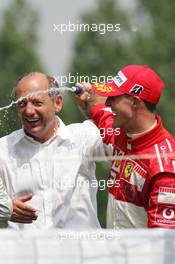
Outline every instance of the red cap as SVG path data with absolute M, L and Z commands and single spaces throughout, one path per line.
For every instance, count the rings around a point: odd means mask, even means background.
M 157 73 L 147 66 L 133 65 L 129 65 L 125 67 L 120 71 L 118 73 L 113 79 L 111 82 L 101 84 L 93 84 L 93 87 L 96 93 L 102 96 L 117 96 L 121 95 L 126 94 L 133 96 L 136 96 L 143 100 L 152 104 L 157 104 L 160 98 L 161 93 L 163 88 L 164 88 L 164 84 L 163 82 L 157 74 Z

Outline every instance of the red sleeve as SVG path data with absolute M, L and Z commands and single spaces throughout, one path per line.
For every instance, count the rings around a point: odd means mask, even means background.
M 148 227 L 152 227 L 171 228 L 175 228 L 175 174 L 167 173 L 161 173 L 161 174 L 154 176 L 151 182 L 151 186 L 149 196 L 149 205 L 147 210 L 148 220 Z
M 98 128 L 99 128 L 101 137 L 102 137 L 104 143 L 108 144 L 110 143 L 114 143 L 115 141 L 115 136 L 119 135 L 120 134 L 120 130 L 119 128 L 115 128 L 115 130 L 112 126 L 113 122 L 113 115 L 110 108 L 104 105 L 96 105 L 91 108 L 91 117 Z

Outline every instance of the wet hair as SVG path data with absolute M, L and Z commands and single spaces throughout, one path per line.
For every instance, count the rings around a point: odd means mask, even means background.
M 46 80 L 47 79 L 49 84 L 49 88 L 47 89 L 52 88 L 59 88 L 59 84 L 57 80 L 52 76 L 48 75 L 44 73 L 42 73 L 46 76 Z M 31 76 L 36 73 L 38 72 L 30 72 L 32 73 L 27 73 L 22 76 L 18 79 L 15 87 L 13 88 L 11 96 L 14 97 L 16 97 L 16 91 L 18 83 L 24 78 L 30 76 Z M 56 95 L 60 94 L 59 93 L 59 91 L 53 91 L 49 93 L 48 93 L 50 97 L 51 97 L 53 101 L 55 101 Z
M 49 87 L 52 87 L 59 88 L 59 84 L 56 79 L 57 78 L 52 77 L 54 76 L 46 75 L 46 77 L 49 83 Z
M 54 76 L 46 75 L 46 77 L 49 83 L 49 88 L 59 88 L 59 84 L 56 79 L 57 78 L 52 77 Z M 56 97 L 59 93 L 59 89 L 58 91 L 54 90 L 55 91 L 52 91 L 48 93 L 51 98 L 54 103 L 56 99 Z

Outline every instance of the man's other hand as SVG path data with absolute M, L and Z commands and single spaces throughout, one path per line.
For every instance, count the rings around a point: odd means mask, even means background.
M 36 220 L 38 216 L 37 216 L 36 212 L 37 210 L 30 206 L 25 203 L 26 202 L 32 199 L 32 194 L 28 194 L 17 198 L 13 200 L 13 211 L 11 216 L 10 221 L 14 222 L 23 223 L 31 223 L 35 220 Z

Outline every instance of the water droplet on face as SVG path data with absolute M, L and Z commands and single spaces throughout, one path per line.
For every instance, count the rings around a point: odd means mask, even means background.
M 0 111 L 4 111 L 3 110 L 7 112 L 8 109 L 15 105 L 19 102 L 24 99 L 26 99 L 34 95 L 40 94 L 44 94 L 46 93 L 56 95 L 60 93 L 61 92 L 69 91 L 71 92 L 75 92 L 75 87 L 51 87 L 48 89 L 44 90 L 40 90 L 33 92 L 29 93 L 28 95 L 24 97 L 20 97 L 19 99 L 15 101 L 11 101 L 9 105 L 2 107 L 0 107 Z
M 17 122 L 16 114 L 14 118 L 14 115 L 13 115 L 16 110 L 15 106 L 22 100 L 38 94 L 45 94 L 47 93 L 54 96 L 55 95 L 57 95 L 62 92 L 69 91 L 74 93 L 76 88 L 74 87 L 51 87 L 48 89 L 44 90 L 40 90 L 26 94 L 28 95 L 24 97 L 20 97 L 18 100 L 14 101 L 10 101 L 10 99 L 7 101 L 11 102 L 7 105 L 3 107 L 0 107 L 0 136 L 9 134 L 11 132 L 12 128 L 16 129 L 16 124 Z

